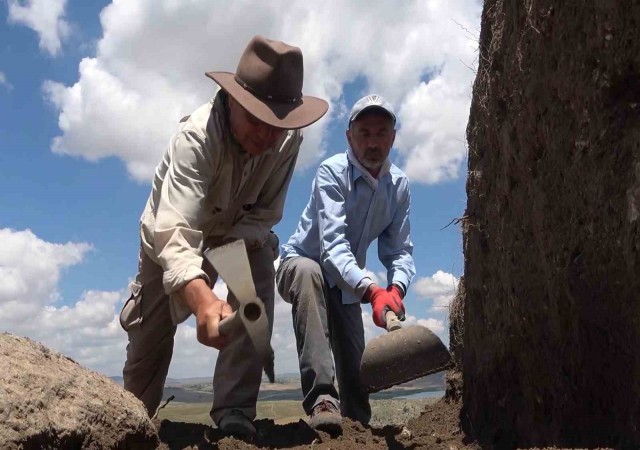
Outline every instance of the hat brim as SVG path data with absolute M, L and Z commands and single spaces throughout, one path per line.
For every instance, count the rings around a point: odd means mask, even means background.
M 293 103 L 285 103 L 260 99 L 239 84 L 235 79 L 235 74 L 228 72 L 206 72 L 206 76 L 213 80 L 245 109 L 258 119 L 274 127 L 285 129 L 298 129 L 308 126 L 320 119 L 328 111 L 328 103 L 322 99 L 311 96 L 303 96 L 299 102 Z

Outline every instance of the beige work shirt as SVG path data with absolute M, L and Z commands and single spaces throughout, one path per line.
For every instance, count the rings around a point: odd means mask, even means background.
M 204 249 L 238 239 L 244 239 L 249 249 L 264 246 L 272 227 L 281 220 L 287 190 L 294 168 L 302 138 L 301 130 L 291 130 L 284 133 L 275 146 L 258 156 L 249 155 L 235 140 L 229 128 L 226 93 L 220 89 L 213 99 L 200 107 L 185 121 L 180 124 L 178 132 L 171 137 L 167 151 L 156 169 L 151 193 L 141 218 L 141 240 L 143 249 L 148 256 L 163 268 L 163 283 L 165 291 L 171 298 L 171 310 L 174 323 L 185 321 L 190 313 L 176 292 L 188 282 L 196 278 L 203 278 L 211 285 L 211 281 L 202 269 L 202 254 Z

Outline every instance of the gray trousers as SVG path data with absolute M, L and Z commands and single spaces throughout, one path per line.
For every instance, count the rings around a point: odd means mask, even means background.
M 303 406 L 306 413 L 310 415 L 314 406 L 322 400 L 328 400 L 340 407 L 341 415 L 368 424 L 371 414 L 368 395 L 363 389 L 359 379 L 361 358 L 365 347 L 364 332 L 360 304 L 342 304 L 340 290 L 336 287 L 330 289 L 318 263 L 305 257 L 293 257 L 282 262 L 276 274 L 278 290 L 285 301 L 292 304 L 292 315 L 297 344 L 302 389 L 304 397 Z M 337 375 L 339 395 L 334 385 L 335 374 Z
M 133 308 L 124 307 L 120 322 L 128 333 L 127 359 L 123 371 L 125 389 L 131 392 L 144 403 L 150 416 L 154 415 L 161 401 L 164 386 L 173 352 L 174 337 L 177 327 L 172 323 L 169 306 L 169 296 L 165 294 L 162 282 L 163 270 L 141 250 L 137 283 L 133 283 L 131 301 L 137 302 Z M 219 352 L 213 378 L 214 401 L 210 415 L 216 424 L 229 409 L 240 409 L 248 418 L 255 418 L 258 393 L 262 377 L 263 362 L 256 352 L 247 334 L 240 334 Z M 247 251 L 258 298 L 264 302 L 269 324 L 269 332 L 271 336 L 273 324 L 274 298 L 274 250 L 268 246 Z M 205 258 L 203 268 L 214 284 L 218 275 Z M 230 291 L 227 300 L 235 311 L 239 303 Z M 127 318 L 123 316 L 127 309 Z

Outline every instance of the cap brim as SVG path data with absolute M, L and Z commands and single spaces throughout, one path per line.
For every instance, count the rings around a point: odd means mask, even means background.
M 372 109 L 377 109 L 382 112 L 384 113 L 392 119 L 395 125 L 397 119 L 396 118 L 395 114 L 391 113 L 391 112 L 382 106 L 378 105 L 367 105 L 355 114 L 350 117 L 349 122 L 350 124 L 366 111 L 368 111 Z
M 284 103 L 260 99 L 236 82 L 234 73 L 224 72 L 206 72 L 206 76 L 213 80 L 242 106 L 254 116 L 264 122 L 277 128 L 290 129 L 298 129 L 308 126 L 320 119 L 328 111 L 328 103 L 321 99 L 310 96 L 303 96 L 299 102 L 293 103 Z

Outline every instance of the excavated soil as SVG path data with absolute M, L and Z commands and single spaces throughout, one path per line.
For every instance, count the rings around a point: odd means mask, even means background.
M 223 436 L 218 430 L 206 425 L 175 422 L 164 420 L 157 424 L 161 441 L 160 449 L 200 449 L 273 449 L 330 449 L 334 450 L 371 449 L 445 449 L 449 450 L 476 449 L 480 448 L 464 437 L 459 426 L 460 403 L 450 402 L 443 399 L 433 405 L 427 406 L 420 416 L 409 420 L 405 426 L 387 426 L 380 428 L 365 427 L 355 421 L 345 420 L 343 434 L 335 438 L 322 432 L 318 433 L 309 428 L 304 421 L 277 426 L 272 420 L 266 419 L 256 421 L 257 434 L 254 440 L 248 441 Z
M 168 420 L 156 421 L 161 442 L 158 450 L 212 450 L 284 449 L 353 450 L 380 450 L 384 449 L 399 450 L 404 449 L 419 450 L 470 450 L 493 449 L 493 446 L 481 446 L 462 432 L 460 425 L 461 403 L 443 399 L 432 405 L 427 405 L 424 410 L 418 417 L 408 420 L 405 426 L 365 427 L 348 419 L 344 421 L 344 433 L 338 437 L 332 437 L 324 432 L 317 433 L 308 427 L 304 421 L 282 425 L 274 424 L 273 420 L 265 419 L 256 421 L 257 434 L 254 440 L 243 440 L 224 436 L 215 428 L 201 424 L 174 422 Z M 576 448 L 568 449 L 553 447 L 531 448 L 527 450 L 585 450 Z M 595 450 L 612 450 L 597 447 Z
M 506 1 L 486 0 L 483 8 L 478 67 L 468 127 L 469 165 L 467 184 L 468 201 L 464 219 L 465 280 L 463 357 L 465 426 L 483 442 L 502 448 L 545 446 L 551 444 L 580 447 L 610 446 L 640 449 L 640 198 L 640 3 L 636 0 L 605 1 L 545 0 Z

